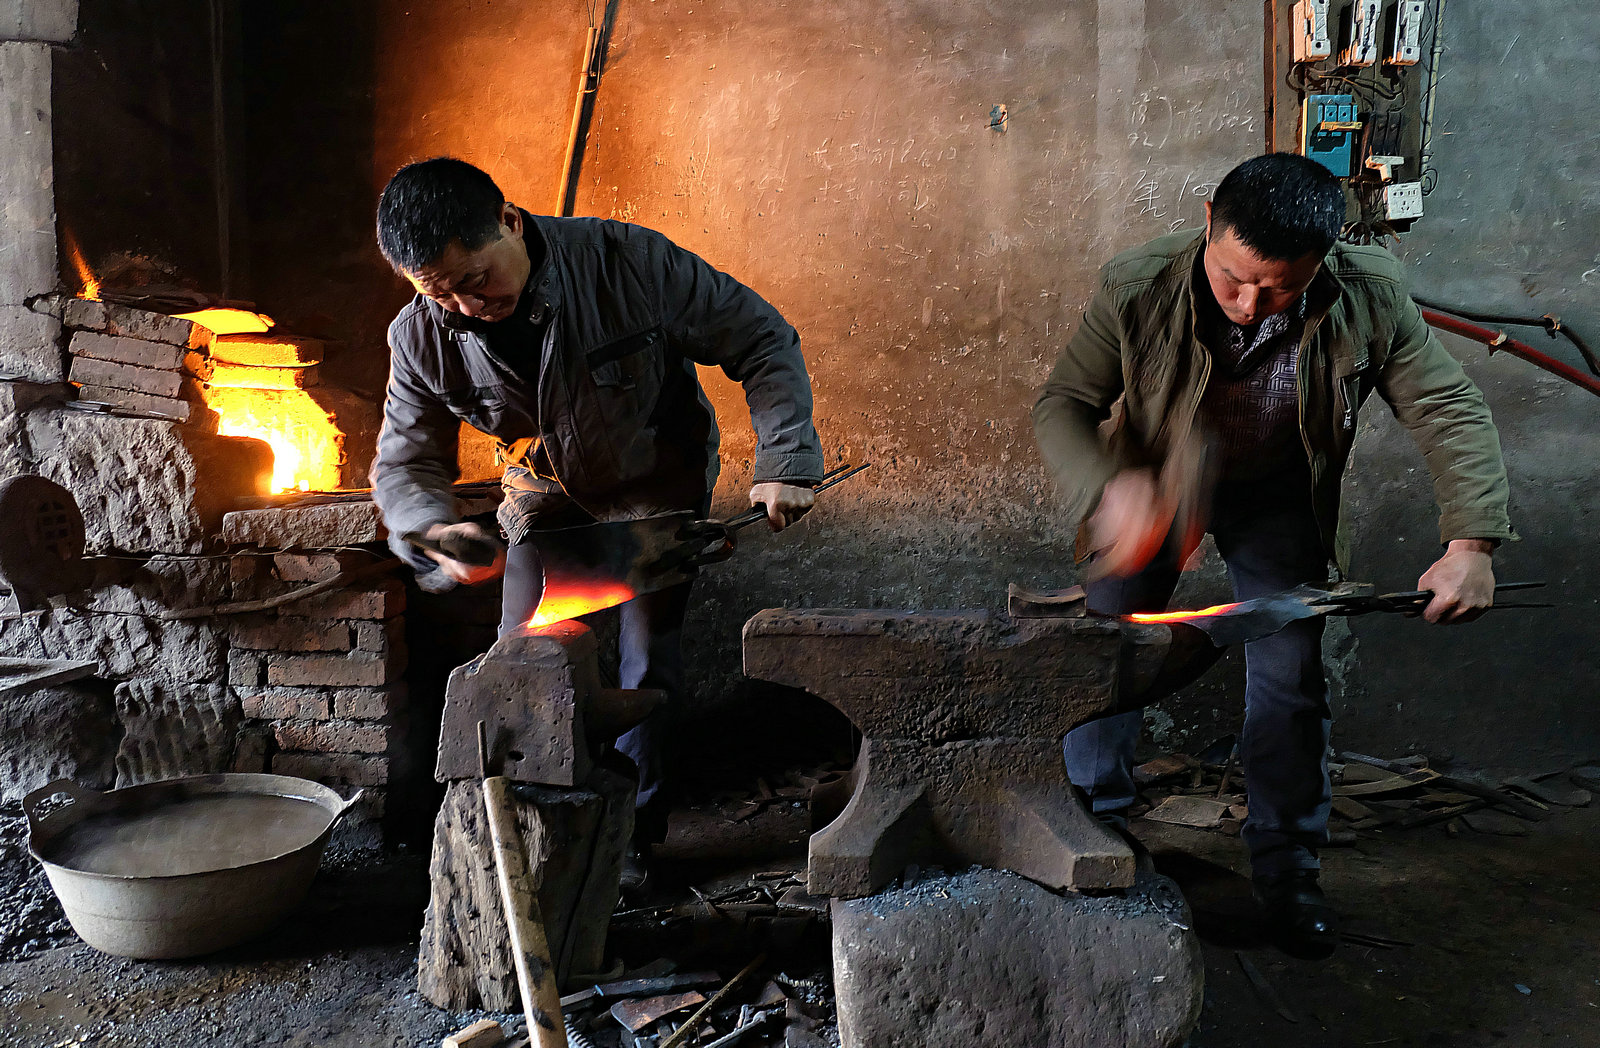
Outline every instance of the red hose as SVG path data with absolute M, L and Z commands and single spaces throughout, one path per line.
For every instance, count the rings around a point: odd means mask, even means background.
M 1422 308 L 1423 317 L 1429 325 L 1467 338 L 1487 346 L 1491 353 L 1502 350 L 1600 396 L 1600 381 L 1522 342 L 1507 336 L 1504 331 L 1497 331 L 1432 309 Z

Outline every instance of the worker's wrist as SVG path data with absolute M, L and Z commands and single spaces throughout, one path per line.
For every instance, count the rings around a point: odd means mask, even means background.
M 1498 543 L 1491 539 L 1469 538 L 1451 540 L 1447 545 L 1447 553 L 1462 553 L 1466 552 L 1479 553 L 1492 556 Z

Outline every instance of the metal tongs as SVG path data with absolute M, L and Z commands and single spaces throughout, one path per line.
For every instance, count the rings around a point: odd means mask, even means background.
M 1342 583 L 1327 587 L 1308 585 L 1243 601 L 1200 610 L 1114 616 L 1134 624 L 1178 624 L 1202 630 L 1217 648 L 1246 643 L 1275 634 L 1294 621 L 1322 616 L 1348 616 L 1377 612 L 1399 613 L 1409 616 L 1419 616 L 1434 595 L 1432 591 L 1416 590 L 1378 594 L 1372 584 Z M 1544 581 L 1498 583 L 1496 593 L 1543 587 Z M 1547 603 L 1498 603 L 1485 610 L 1554 607 Z

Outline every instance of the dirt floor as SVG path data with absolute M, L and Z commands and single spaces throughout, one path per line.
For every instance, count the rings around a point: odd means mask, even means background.
M 1347 943 L 1329 963 L 1291 961 L 1259 942 L 1237 838 L 1149 823 L 1135 824 L 1163 871 L 1177 879 L 1194 906 L 1208 965 L 1204 1014 L 1189 1043 L 1194 1048 L 1245 1046 L 1600 1046 L 1600 807 L 1560 810 L 1519 837 L 1431 828 L 1378 835 L 1325 855 L 1325 884 L 1362 944 Z M 328 1048 L 432 1045 L 479 1015 L 442 1013 L 416 994 L 413 964 L 427 886 L 425 857 L 408 851 L 330 855 L 305 906 L 275 934 L 248 946 L 196 962 L 142 963 L 100 956 L 62 929 L 58 909 L 25 851 L 14 810 L 3 810 L 0 821 L 0 1045 L 57 1048 L 83 1044 L 137 1048 L 212 1048 L 217 1045 L 280 1045 Z M 736 806 L 684 811 L 658 864 L 659 892 L 665 899 L 754 870 L 798 869 L 804 860 L 805 812 L 783 804 L 739 823 L 728 821 Z M 636 926 L 618 930 L 614 943 L 637 966 L 653 951 L 673 949 L 734 970 L 758 944 L 690 921 L 664 939 Z M 825 974 L 826 930 L 820 923 L 771 943 L 769 968 L 800 977 Z

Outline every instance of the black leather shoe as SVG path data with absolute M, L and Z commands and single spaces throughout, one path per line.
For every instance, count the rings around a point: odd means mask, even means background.
M 1338 917 L 1320 889 L 1317 870 L 1294 870 L 1269 877 L 1258 878 L 1255 882 L 1255 894 L 1262 907 L 1267 930 L 1275 946 L 1288 955 L 1299 959 L 1322 960 L 1332 955 L 1339 940 Z

